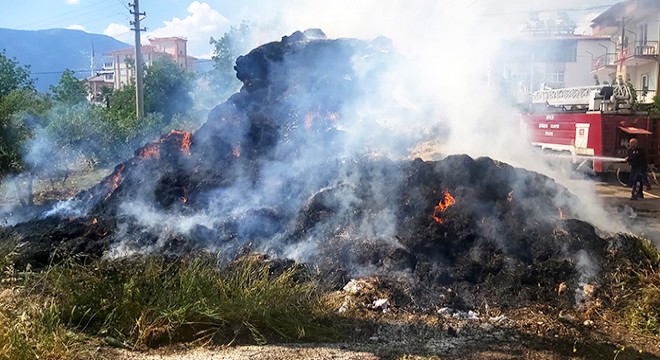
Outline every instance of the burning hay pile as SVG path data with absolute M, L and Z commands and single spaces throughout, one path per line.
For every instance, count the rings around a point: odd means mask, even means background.
M 380 76 L 396 59 L 387 41 L 329 40 L 319 30 L 307 30 L 257 48 L 237 60 L 236 72 L 243 85 L 241 91 L 211 111 L 206 124 L 193 134 L 175 131 L 136 151 L 135 157 L 117 166 L 112 174 L 94 187 L 44 213 L 41 217 L 2 230 L 2 236 L 22 243 L 16 266 L 40 266 L 68 255 L 80 253 L 114 256 L 153 252 L 176 254 L 199 250 L 215 252 L 224 260 L 253 251 L 317 266 L 332 287 L 341 288 L 353 277 L 375 275 L 397 284 L 407 284 L 395 306 L 446 306 L 469 309 L 488 301 L 492 306 L 515 307 L 541 301 L 566 308 L 581 304 L 593 295 L 599 272 L 607 265 L 617 239 L 602 239 L 591 225 L 571 218 L 568 205 L 576 199 L 550 178 L 489 159 L 455 155 L 440 161 L 394 160 L 374 154 L 402 154 L 421 137 L 414 133 L 384 144 L 382 135 L 390 131 L 381 119 L 363 111 L 365 107 L 393 108 L 392 99 L 364 90 L 384 81 Z

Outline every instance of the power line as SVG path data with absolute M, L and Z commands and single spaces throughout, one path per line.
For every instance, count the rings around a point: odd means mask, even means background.
M 103 4 L 109 0 L 102 0 L 104 1 L 94 3 L 90 5 L 79 7 L 73 10 L 63 12 L 52 16 L 39 19 L 30 23 L 24 25 L 20 27 L 26 28 L 45 23 L 52 23 L 52 20 L 62 18 L 68 18 L 69 15 L 78 13 L 84 10 L 90 9 L 96 7 L 100 5 L 105 5 Z
M 602 5 L 594 6 L 579 8 L 564 8 L 546 9 L 526 10 L 505 12 L 491 13 L 481 14 L 481 16 L 491 16 L 514 15 L 527 14 L 535 12 L 583 12 L 601 9 L 608 8 L 616 4 L 610 4 L 608 5 Z
M 29 73 L 32 75 L 43 75 L 62 74 L 68 70 L 72 71 L 73 73 L 88 72 L 90 71 L 90 69 L 76 70 L 67 69 L 59 71 L 54 71 L 34 72 Z M 92 71 L 96 72 L 100 72 L 104 70 L 104 69 L 100 68 L 102 69 L 95 69 Z
M 467 6 L 468 8 L 476 4 L 479 0 L 474 0 L 469 4 Z
M 122 0 L 115 0 L 118 2 L 124 7 L 127 8 L 125 9 L 130 11 L 130 8 L 127 3 Z
M 67 16 L 66 21 L 70 21 L 84 17 L 86 17 L 89 15 L 98 13 L 114 7 L 117 6 L 113 4 L 109 4 L 109 6 L 106 6 L 102 8 L 96 9 L 91 10 L 83 13 L 80 13 L 74 16 L 68 17 Z M 47 27 L 54 25 L 62 21 L 64 21 L 64 19 L 62 20 L 54 20 L 47 22 L 42 22 L 38 25 L 40 26 Z M 114 14 L 113 15 L 113 16 L 117 14 L 118 13 Z
M 124 14 L 118 12 L 116 13 L 112 13 L 104 16 L 98 17 L 81 22 L 77 22 L 77 24 L 86 27 L 88 27 L 84 25 L 92 25 L 98 23 L 102 20 L 117 16 L 118 15 L 122 15 Z

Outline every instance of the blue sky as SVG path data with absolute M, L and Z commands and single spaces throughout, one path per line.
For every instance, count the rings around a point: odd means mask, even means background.
M 390 0 L 386 1 L 362 0 L 281 0 L 277 1 L 253 0 L 140 0 L 141 10 L 147 14 L 142 24 L 148 30 L 144 37 L 173 36 L 183 36 L 189 39 L 189 53 L 199 57 L 209 57 L 212 49 L 208 43 L 210 37 L 220 38 L 231 26 L 246 20 L 259 23 L 272 34 L 264 35 L 263 41 L 273 40 L 292 31 L 309 27 L 320 27 L 332 36 L 374 37 L 397 28 L 392 22 L 408 21 L 412 27 L 418 23 L 415 18 L 421 16 L 431 16 L 435 13 L 442 15 L 444 11 L 461 11 L 468 9 L 471 13 L 492 14 L 505 25 L 519 21 L 526 16 L 523 12 L 536 9 L 568 9 L 570 14 L 578 21 L 583 29 L 588 29 L 588 20 L 606 8 L 579 10 L 590 7 L 615 4 L 617 0 L 590 0 L 586 1 L 568 0 L 446 0 L 426 1 Z M 129 22 L 132 18 L 128 11 L 129 0 L 0 0 L 0 27 L 5 28 L 30 30 L 54 28 L 71 28 L 109 35 L 133 45 L 133 34 L 129 29 Z
M 0 27 L 5 28 L 29 30 L 56 28 L 65 28 L 80 29 L 89 32 L 109 35 L 133 45 L 133 34 L 129 29 L 129 21 L 133 19 L 128 10 L 129 0 L 18 0 L 0 0 Z M 192 1 L 188 0 L 141 0 L 140 7 L 147 15 L 141 24 L 148 29 L 146 36 L 183 36 L 188 38 L 193 55 L 203 56 L 209 54 L 211 50 L 208 40 L 212 36 L 218 38 L 233 24 L 240 24 L 242 15 L 246 12 L 247 1 L 218 0 Z

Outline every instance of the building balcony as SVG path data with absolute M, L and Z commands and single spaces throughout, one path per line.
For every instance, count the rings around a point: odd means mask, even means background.
M 643 56 L 646 55 L 657 56 L 659 53 L 658 45 L 658 41 L 647 41 L 643 42 L 636 42 L 635 44 L 634 51 L 633 55 L 639 55 Z
M 655 95 L 655 90 L 636 90 L 637 101 L 638 103 L 647 104 L 653 103 L 653 102 Z
M 657 61 L 659 53 L 659 41 L 645 41 L 643 42 L 635 42 L 635 43 L 617 51 L 617 62 L 621 62 L 623 60 L 627 60 L 633 58 L 647 62 L 648 61 Z
M 594 59 L 592 62 L 591 70 L 594 71 L 603 69 L 609 67 L 615 67 L 617 63 L 618 57 L 616 53 L 606 53 Z

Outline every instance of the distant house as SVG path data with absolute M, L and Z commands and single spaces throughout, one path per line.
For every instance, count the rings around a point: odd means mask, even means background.
M 510 39 L 505 42 L 502 58 L 503 64 L 503 75 L 508 82 L 524 88 L 529 93 L 543 88 L 561 88 L 593 85 L 595 81 L 590 71 L 595 55 L 608 43 L 608 38 L 604 36 L 597 36 L 566 34 L 530 34 Z
M 522 29 L 522 33 L 518 36 L 507 39 L 504 43 L 497 62 L 500 76 L 508 91 L 517 95 L 521 101 L 538 89 L 576 87 L 593 85 L 595 81 L 590 71 L 596 54 L 600 53 L 609 41 L 607 36 L 580 35 L 574 34 L 576 26 L 565 14 L 558 14 L 558 19 L 540 20 L 536 12 Z
M 612 6 L 592 20 L 592 28 L 594 36 L 603 36 L 608 39 L 607 44 L 602 49 L 592 64 L 592 72 L 601 79 L 612 81 L 620 77 L 627 82 L 630 82 L 637 91 L 638 101 L 643 102 L 651 102 L 654 95 L 658 94 L 660 82 L 660 0 L 629 0 L 620 2 Z
M 88 90 L 89 94 L 88 97 L 88 101 L 97 104 L 101 104 L 104 102 L 100 99 L 97 99 L 96 95 L 100 94 L 103 87 L 114 88 L 114 83 L 112 78 L 112 74 L 104 73 L 100 73 L 87 79 Z
M 87 79 L 91 94 L 97 94 L 102 86 L 109 86 L 114 89 L 118 89 L 130 82 L 134 77 L 135 48 L 131 47 L 110 52 L 105 54 L 103 67 L 97 76 Z M 181 66 L 188 71 L 193 71 L 195 62 L 197 59 L 187 54 L 187 39 L 180 37 L 168 37 L 164 38 L 149 38 L 149 45 L 145 45 L 141 46 L 143 62 L 146 66 L 152 65 L 155 61 L 168 58 Z

